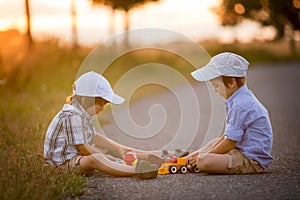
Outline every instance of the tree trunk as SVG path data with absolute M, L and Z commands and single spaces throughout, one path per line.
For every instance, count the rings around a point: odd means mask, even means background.
M 26 17 L 27 23 L 27 37 L 28 47 L 31 48 L 33 43 L 33 41 L 31 33 L 31 22 L 30 11 L 29 4 L 29 0 L 25 0 Z
M 289 44 L 291 53 L 294 55 L 296 54 L 296 50 L 295 37 L 295 30 L 293 29 L 291 29 L 291 32 L 289 38 Z
M 125 40 L 124 42 L 126 47 L 128 47 L 130 45 L 129 42 L 129 34 L 128 30 L 129 32 L 130 22 L 130 17 L 129 10 L 125 10 L 124 17 L 124 26 L 125 36 L 124 40 Z
M 109 37 L 111 37 L 115 35 L 116 34 L 115 31 L 115 9 L 112 8 L 109 18 Z M 117 39 L 114 39 L 112 45 L 116 45 L 116 41 L 115 40 Z
M 127 31 L 129 30 L 130 22 L 130 17 L 128 9 L 127 11 L 126 9 L 125 14 L 124 19 L 125 17 L 124 26 L 124 30 Z
M 72 32 L 72 45 L 73 49 L 77 48 L 78 44 L 78 40 L 77 27 L 77 19 L 76 4 L 76 0 L 72 0 L 71 3 L 71 16 Z

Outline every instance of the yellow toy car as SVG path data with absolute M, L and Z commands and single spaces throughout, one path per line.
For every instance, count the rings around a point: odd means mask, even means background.
M 163 163 L 159 169 L 158 172 L 158 174 L 162 175 L 165 174 L 174 174 L 178 172 L 182 173 L 183 174 L 187 173 L 187 159 L 183 157 L 184 158 L 177 158 L 175 161 L 171 162 Z
M 188 171 L 192 173 L 198 173 L 201 171 L 196 167 L 192 168 L 192 167 L 188 165 L 188 161 L 186 157 L 179 158 L 173 157 L 175 158 L 171 158 L 165 161 L 168 161 L 164 163 L 163 163 L 159 169 L 158 170 L 158 174 L 162 175 L 167 174 L 174 174 L 179 172 L 180 173 L 184 174 Z

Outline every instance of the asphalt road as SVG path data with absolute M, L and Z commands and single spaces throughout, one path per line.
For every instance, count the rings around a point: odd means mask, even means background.
M 273 129 L 273 149 L 272 153 L 274 160 L 266 173 L 251 175 L 216 175 L 194 174 L 159 175 L 156 179 L 148 180 L 141 180 L 137 178 L 124 178 L 114 177 L 100 173 L 88 179 L 89 183 L 86 194 L 76 198 L 81 199 L 200 199 L 300 199 L 300 156 L 299 152 L 300 134 L 300 62 L 287 62 L 289 63 L 257 64 L 250 68 L 247 78 L 247 85 L 263 103 L 269 111 Z M 177 116 L 181 112 L 177 108 L 175 100 L 166 99 L 166 97 L 174 95 L 167 92 L 138 102 L 133 106 L 132 111 L 136 110 L 137 116 L 133 116 L 141 125 L 144 121 L 138 121 L 144 118 L 148 121 L 147 116 L 141 117 L 145 111 L 149 106 L 157 101 L 165 105 L 166 111 L 171 113 L 162 132 L 152 137 L 146 139 L 134 138 L 123 133 L 118 128 L 113 122 L 106 122 L 103 128 L 108 133 L 106 135 L 121 143 L 131 146 L 149 150 L 154 149 L 162 148 L 173 136 L 168 134 L 176 129 L 177 119 L 170 116 Z M 192 151 L 201 146 L 204 139 L 203 133 L 207 131 L 207 123 L 210 117 L 209 114 L 205 114 L 206 118 L 202 116 L 198 132 L 188 150 Z M 202 113 L 209 112 L 207 108 L 210 100 L 202 95 L 197 96 L 202 99 L 200 107 Z M 196 83 L 194 86 L 198 91 L 205 91 L 205 85 Z M 103 113 L 103 118 L 108 119 L 113 116 L 109 113 Z

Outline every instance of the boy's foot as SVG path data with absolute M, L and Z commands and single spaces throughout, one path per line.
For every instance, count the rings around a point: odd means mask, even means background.
M 162 150 L 162 155 L 160 156 L 164 159 L 167 159 L 169 156 L 169 152 L 166 150 Z
M 156 178 L 158 174 L 158 165 L 154 164 L 151 164 L 150 162 L 143 160 L 139 160 L 136 166 L 136 172 L 138 177 L 142 179 L 149 179 Z
M 189 153 L 188 151 L 185 151 L 181 149 L 175 149 L 174 154 L 175 155 L 170 154 L 172 155 L 169 154 L 168 150 L 162 150 L 162 154 L 161 157 L 165 159 L 169 158 L 170 157 L 174 156 L 178 158 L 187 156 Z
M 148 157 L 147 161 L 149 161 L 151 163 L 155 164 L 160 167 L 165 161 L 165 158 L 163 158 L 157 155 L 153 154 L 149 154 Z
M 175 156 L 178 158 L 187 156 L 189 153 L 190 152 L 186 151 L 180 149 L 176 149 L 174 155 Z
M 137 156 L 138 160 L 142 160 L 147 161 L 154 164 L 157 164 L 159 167 L 164 163 L 165 159 L 155 154 L 151 153 L 137 153 Z

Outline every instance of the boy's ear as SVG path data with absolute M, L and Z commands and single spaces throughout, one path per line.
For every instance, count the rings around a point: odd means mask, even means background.
M 237 86 L 237 82 L 235 78 L 231 78 L 231 82 L 229 83 L 230 89 L 232 89 Z

